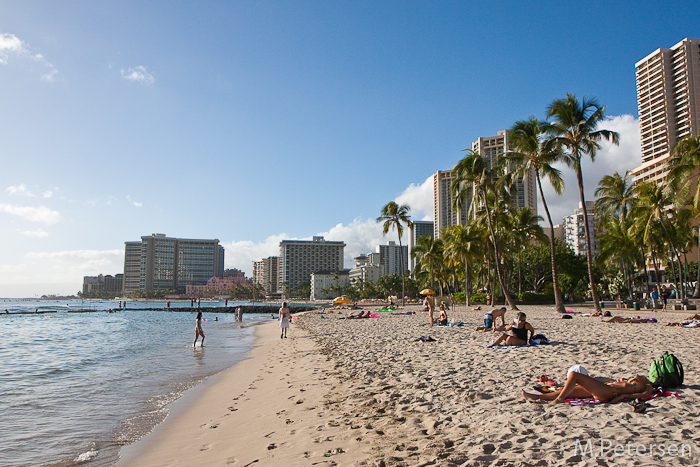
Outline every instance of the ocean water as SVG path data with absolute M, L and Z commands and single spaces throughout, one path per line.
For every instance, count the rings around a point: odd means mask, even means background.
M 117 308 L 117 301 L 57 301 L 0 299 L 0 436 L 0 466 L 112 466 L 117 462 L 120 446 L 136 442 L 167 417 L 167 404 L 207 377 L 226 369 L 245 358 L 254 340 L 254 325 L 271 319 L 269 314 L 245 314 L 243 323 L 236 323 L 233 315 L 215 311 L 222 303 L 203 302 L 205 346 L 193 348 L 195 312 L 147 311 L 142 308 L 165 308 L 165 302 L 128 302 L 128 311 L 107 312 Z M 190 302 L 172 302 L 171 307 L 189 307 Z M 95 311 L 80 313 L 67 312 L 79 309 Z M 48 310 L 59 310 L 54 313 L 40 313 Z

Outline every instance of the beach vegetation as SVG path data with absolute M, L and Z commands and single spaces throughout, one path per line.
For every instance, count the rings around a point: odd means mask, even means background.
M 581 169 L 581 161 L 586 155 L 594 162 L 602 140 L 606 140 L 619 145 L 619 134 L 613 131 L 597 128 L 604 119 L 605 107 L 600 105 L 595 98 L 584 98 L 580 100 L 574 95 L 567 93 L 567 97 L 554 100 L 547 109 L 547 118 L 551 119 L 548 131 L 550 135 L 548 144 L 552 144 L 561 149 L 564 162 L 573 169 L 576 175 L 583 215 L 586 244 L 586 252 L 590 289 L 595 308 L 597 312 L 601 311 L 593 269 L 592 240 L 585 200 L 583 175 Z
M 559 282 L 559 277 L 555 252 L 554 226 L 542 187 L 542 177 L 547 178 L 556 194 L 561 195 L 564 190 L 564 182 L 560 170 L 554 167 L 554 164 L 561 161 L 563 156 L 561 147 L 548 138 L 550 127 L 548 122 L 540 122 L 535 116 L 528 119 L 517 121 L 511 129 L 510 140 L 513 146 L 513 151 L 507 152 L 505 157 L 509 164 L 516 168 L 516 174 L 523 178 L 534 175 L 539 193 L 551 232 L 549 239 L 550 244 L 552 277 L 556 311 L 562 313 L 566 312 Z
M 405 204 L 399 205 L 395 202 L 391 201 L 382 208 L 380 216 L 375 220 L 379 223 L 383 223 L 383 235 L 385 236 L 391 230 L 396 230 L 398 236 L 400 261 L 402 286 L 401 295 L 402 304 L 405 304 L 406 289 L 405 284 L 406 270 L 401 239 L 403 235 L 404 226 L 409 227 L 413 224 L 410 218 L 410 206 Z

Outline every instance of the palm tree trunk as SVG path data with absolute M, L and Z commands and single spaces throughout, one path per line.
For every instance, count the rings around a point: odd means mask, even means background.
M 550 249 L 552 272 L 552 277 L 555 300 L 555 310 L 560 313 L 565 313 L 566 311 L 558 280 L 558 271 L 556 259 L 556 245 L 554 237 L 553 223 L 551 217 L 544 195 L 539 174 L 539 171 L 536 171 L 536 177 L 540 195 L 550 227 L 551 234 L 549 238 L 550 242 Z
M 465 303 L 468 308 L 470 305 L 470 289 L 469 285 L 470 281 L 469 267 L 469 263 L 465 255 Z
M 495 265 L 500 287 L 504 295 L 506 301 L 512 310 L 519 311 L 518 307 L 516 306 L 509 293 L 505 283 L 500 263 L 500 255 L 498 245 L 498 239 L 495 234 L 491 219 L 491 215 L 486 198 L 486 194 L 484 192 L 484 197 L 488 224 L 490 233 L 493 241 L 494 247 Z M 495 296 L 494 292 L 494 295 L 493 300 Z
M 402 296 L 401 298 L 402 302 L 402 306 L 405 306 L 405 269 L 404 264 L 403 251 L 401 241 L 401 235 L 398 236 L 399 242 L 399 248 L 401 269 L 402 287 Z
M 693 296 L 693 298 L 700 298 L 700 229 L 699 227 L 698 236 L 698 263 L 696 281 L 695 290 Z
M 593 273 L 593 262 L 590 236 L 588 220 L 588 215 L 586 207 L 583 183 L 583 179 L 579 159 L 577 162 L 575 167 L 580 196 L 582 207 L 584 222 L 584 230 L 586 238 L 587 264 L 592 298 L 596 312 L 602 312 L 600 306 L 600 302 Z

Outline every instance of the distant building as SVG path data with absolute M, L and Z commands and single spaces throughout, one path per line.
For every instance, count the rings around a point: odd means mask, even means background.
M 359 280 L 363 283 L 376 283 L 379 278 L 384 275 L 383 268 L 379 263 L 372 263 L 369 256 L 363 254 L 354 258 L 356 264 L 349 272 L 349 279 L 351 283 L 353 283 Z M 379 255 L 375 255 L 375 258 L 379 259 Z
M 342 270 L 338 271 L 318 271 L 311 273 L 310 279 L 311 291 L 310 300 L 322 300 L 336 297 L 336 292 L 332 291 L 331 288 L 336 287 L 345 287 L 350 283 L 348 270 Z
M 247 279 L 244 272 L 235 268 L 233 269 L 227 269 L 223 271 L 223 278 L 232 280 L 234 284 L 239 284 L 244 285 L 247 281 Z
M 389 241 L 387 245 L 377 245 L 376 251 L 379 255 L 379 259 L 378 263 L 382 266 L 384 275 L 398 274 L 402 276 L 405 269 L 408 269 L 408 247 L 404 245 L 400 247 L 393 241 Z M 401 259 L 400 252 L 403 251 L 404 270 L 402 272 L 401 263 Z M 372 263 L 377 264 L 376 259 Z
M 661 186 L 665 183 L 666 176 L 665 163 L 679 140 L 689 135 L 696 136 L 700 128 L 700 39 L 690 39 L 686 38 L 669 49 L 658 49 L 635 64 L 642 159 L 642 164 L 631 172 L 636 183 L 643 181 L 654 181 Z
M 313 272 L 325 270 L 332 271 L 339 271 L 343 269 L 344 260 L 343 256 L 345 243 L 341 241 L 327 241 L 321 236 L 314 236 L 311 241 L 299 240 L 283 240 L 280 244 L 280 265 L 279 276 L 280 292 L 289 289 L 294 290 L 300 284 L 309 284 Z
M 586 245 L 585 226 L 582 206 L 580 202 L 578 207 L 573 214 L 564 218 L 563 228 L 566 244 L 578 255 L 586 256 L 587 252 Z M 599 254 L 599 243 L 597 237 L 596 220 L 594 202 L 587 201 L 586 205 L 593 258 L 597 258 Z
M 178 293 L 184 293 L 187 285 L 205 285 L 209 278 L 223 274 L 223 269 L 220 265 L 223 259 L 223 254 L 218 239 L 209 240 L 193 239 L 182 239 L 167 237 L 163 234 L 154 234 L 141 237 L 141 242 L 125 242 L 124 293 L 132 293 L 138 290 L 174 290 Z M 136 256 L 141 256 L 137 267 Z
M 434 229 L 435 223 L 430 221 L 413 221 L 412 225 L 409 229 L 408 242 L 408 268 L 413 274 L 417 259 L 412 257 L 413 251 L 419 238 L 428 234 L 432 238 L 434 238 Z
M 214 276 L 209 279 L 205 285 L 196 285 L 188 284 L 185 288 L 185 294 L 188 296 L 213 296 L 226 294 L 237 284 L 241 284 L 239 276 L 235 278 L 230 277 L 226 278 L 221 278 Z M 245 284 L 245 279 L 241 282 Z
M 101 274 L 97 276 L 85 276 L 83 286 L 83 294 L 88 295 L 95 290 L 99 290 L 111 293 L 117 294 L 122 291 L 124 274 L 117 274 L 114 276 Z
M 279 268 L 280 256 L 272 256 L 257 262 L 253 262 L 253 281 L 257 284 L 261 285 L 267 296 L 275 295 L 279 293 Z
M 565 241 L 564 230 L 563 226 L 560 224 L 556 224 L 553 226 L 554 238 L 556 240 L 560 240 L 563 242 Z M 550 238 L 552 237 L 552 231 L 553 230 L 548 227 L 543 227 L 543 230 L 546 236 Z
M 469 219 L 468 210 L 474 195 L 473 190 L 468 190 L 464 197 L 462 207 L 458 210 L 454 208 L 454 199 L 451 193 L 451 186 L 454 180 L 453 171 L 438 171 L 433 176 L 434 214 L 434 238 L 442 238 L 444 232 L 447 228 L 458 225 L 466 225 Z M 496 136 L 478 138 L 472 145 L 472 150 L 482 156 L 490 167 L 492 166 L 498 156 L 504 152 L 512 150 L 512 146 L 509 140 L 509 131 L 503 130 L 497 132 Z M 530 208 L 535 215 L 537 215 L 537 200 L 536 181 L 534 172 L 530 171 L 526 176 L 516 181 L 515 190 L 512 194 L 515 205 L 520 208 Z

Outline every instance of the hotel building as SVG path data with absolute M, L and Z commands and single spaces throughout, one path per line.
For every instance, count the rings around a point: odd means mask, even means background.
M 279 270 L 280 256 L 272 256 L 253 263 L 253 281 L 257 284 L 261 285 L 267 296 L 279 294 Z
M 288 289 L 294 290 L 300 283 L 309 285 L 312 272 L 324 270 L 333 272 L 342 270 L 344 265 L 344 251 L 345 243 L 341 241 L 327 241 L 321 236 L 314 236 L 311 241 L 297 240 L 284 240 L 280 242 L 279 289 L 282 293 Z
M 568 216 L 563 219 L 563 225 L 564 239 L 567 245 L 578 255 L 584 256 L 587 254 L 586 243 L 585 226 L 582 206 L 579 201 L 579 207 L 575 210 L 573 215 Z M 589 230 L 592 242 L 591 248 L 594 259 L 598 257 L 599 253 L 599 241 L 597 235 L 595 209 L 595 203 L 591 201 L 586 201 L 586 206 Z
M 163 234 L 154 234 L 141 237 L 141 242 L 125 242 L 124 293 L 130 293 L 140 290 L 174 290 L 178 293 L 185 293 L 187 285 L 204 285 L 212 277 L 221 277 L 223 273 L 223 264 L 224 251 L 218 240 L 182 239 L 167 237 Z
M 667 172 L 664 167 L 666 162 L 678 141 L 688 135 L 697 135 L 700 128 L 700 39 L 690 39 L 686 38 L 669 49 L 658 49 L 635 64 L 642 158 L 642 165 L 632 171 L 635 182 L 653 181 L 663 185 Z
M 428 235 L 432 238 L 434 238 L 434 229 L 435 223 L 428 221 L 413 221 L 411 226 L 409 227 L 408 244 L 408 254 L 407 258 L 408 268 L 413 274 L 417 259 L 412 257 L 412 253 L 417 243 L 418 239 L 423 236 Z
M 461 210 L 455 210 L 453 204 L 454 200 L 450 192 L 450 187 L 453 182 L 453 170 L 448 171 L 439 171 L 434 174 L 434 234 L 435 238 L 441 238 L 441 234 L 446 228 L 458 225 L 464 225 L 468 222 L 467 208 L 471 202 L 472 194 L 467 194 Z M 509 133 L 506 129 L 497 132 L 496 136 L 478 138 L 478 140 L 472 143 L 472 150 L 479 154 L 492 166 L 498 156 L 504 152 L 512 150 L 512 146 L 509 140 Z M 534 172 L 530 171 L 527 175 L 516 181 L 516 190 L 513 196 L 514 204 L 520 208 L 530 208 L 537 216 L 537 200 L 536 181 Z

